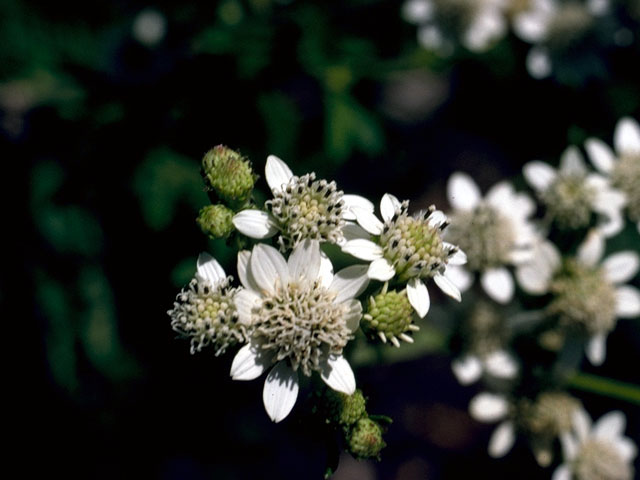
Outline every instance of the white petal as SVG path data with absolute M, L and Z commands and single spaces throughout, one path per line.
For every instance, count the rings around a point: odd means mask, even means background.
M 618 155 L 640 155 L 640 127 L 636 121 L 629 117 L 625 117 L 618 122 L 614 134 L 614 146 Z
M 433 278 L 437 286 L 447 295 L 451 297 L 459 302 L 461 301 L 461 295 L 459 290 L 455 284 L 451 280 L 445 276 L 441 274 L 436 274 Z
M 467 255 L 463 251 L 458 248 L 454 254 L 448 258 L 447 263 L 449 265 L 463 265 L 467 263 Z M 445 250 L 450 249 L 455 246 L 447 242 L 443 242 L 443 247 L 444 245 Z
M 610 173 L 615 165 L 616 158 L 614 153 L 609 146 L 599 139 L 593 138 L 588 138 L 585 143 L 585 148 L 592 164 L 601 172 L 606 174 Z
M 370 240 L 371 235 L 365 230 L 356 223 L 346 223 L 342 228 L 342 233 L 346 241 L 357 239 L 365 239 Z
M 352 332 L 354 332 L 358 329 L 361 317 L 362 317 L 362 306 L 361 302 L 355 299 L 345 302 L 348 306 L 348 310 L 345 316 L 345 320 L 347 328 Z
M 329 289 L 338 293 L 334 302 L 339 303 L 356 297 L 364 291 L 368 285 L 369 279 L 367 275 L 368 265 L 352 265 L 337 272 L 334 277 Z
M 501 210 L 506 206 L 508 208 L 510 203 L 513 202 L 515 194 L 514 193 L 513 188 L 509 182 L 505 181 L 501 181 L 490 188 L 485 197 L 485 201 L 490 205 Z
M 274 155 L 269 155 L 266 162 L 265 169 L 265 178 L 271 190 L 274 194 L 283 190 L 283 185 L 288 184 L 290 179 L 293 177 L 293 173 L 283 160 Z
M 430 297 L 427 288 L 421 279 L 413 278 L 408 283 L 406 289 L 409 302 L 413 307 L 420 318 L 424 318 L 428 312 L 430 307 Z
M 454 209 L 465 210 L 471 210 L 477 206 L 481 200 L 481 193 L 477 185 L 469 175 L 461 172 L 455 172 L 449 179 L 447 185 L 447 197 L 450 204 Z
M 362 260 L 372 261 L 383 257 L 383 250 L 381 246 L 367 239 L 354 239 L 346 242 L 342 247 L 342 251 Z
M 577 408 L 573 413 L 572 417 L 572 421 L 573 427 L 578 439 L 581 443 L 585 441 L 588 437 L 591 429 L 591 419 L 586 411 L 582 408 Z
M 381 235 L 383 228 L 383 223 L 377 218 L 373 212 L 363 208 L 359 207 L 353 207 L 351 210 L 355 215 L 358 223 L 368 232 L 374 235 Z
M 535 46 L 530 49 L 527 55 L 525 62 L 528 73 L 535 79 L 542 79 L 548 77 L 552 71 L 552 64 L 549 52 L 547 48 L 538 46 Z
M 452 363 L 452 369 L 458 381 L 463 385 L 468 385 L 476 381 L 481 377 L 482 371 L 482 366 L 480 361 L 475 355 L 469 355 L 462 358 L 456 359 Z
M 346 194 L 341 197 L 346 207 L 342 217 L 347 220 L 356 220 L 356 216 L 353 212 L 351 208 L 356 207 L 360 208 L 374 212 L 374 204 L 370 201 L 364 197 L 357 195 L 350 194 Z
M 321 374 L 322 378 L 328 386 L 337 391 L 350 395 L 354 393 L 356 385 L 353 372 L 347 360 L 342 355 L 338 356 L 330 355 L 326 363 L 323 367 Z
M 289 279 L 288 268 L 286 261 L 280 253 L 274 248 L 265 244 L 257 244 L 253 249 L 249 265 L 249 274 L 254 280 L 259 289 L 268 292 L 273 292 L 277 280 L 282 285 L 286 285 Z
M 258 346 L 253 344 L 246 344 L 238 351 L 233 360 L 231 367 L 230 374 L 233 380 L 252 380 L 260 376 L 271 362 L 270 356 L 259 354 Z
M 258 305 L 261 299 L 259 295 L 252 290 L 248 289 L 243 289 L 234 294 L 234 303 L 239 315 L 239 322 L 245 325 L 250 325 L 252 320 L 252 311 L 254 307 Z
M 489 441 L 488 450 L 489 455 L 494 458 L 500 458 L 507 454 L 511 449 L 515 441 L 515 429 L 512 421 L 504 421 L 495 429 Z
M 486 293 L 495 301 L 502 304 L 508 303 L 513 297 L 515 287 L 512 275 L 506 268 L 501 267 L 499 268 L 489 269 L 482 273 L 480 278 L 481 284 Z
M 623 438 L 618 438 L 614 444 L 614 446 L 624 461 L 629 462 L 633 461 L 637 454 L 637 447 L 633 441 L 626 437 L 621 437 Z
M 572 175 L 581 176 L 587 174 L 587 169 L 581 153 L 580 152 L 577 147 L 572 145 L 572 146 L 567 147 L 561 156 L 560 161 L 560 172 L 564 175 Z
M 597 333 L 590 338 L 587 344 L 586 349 L 586 355 L 592 365 L 596 366 L 600 366 L 604 362 L 606 355 L 606 335 L 603 333 Z
M 393 266 L 384 258 L 380 258 L 370 263 L 368 270 L 368 274 L 369 278 L 381 281 L 387 281 L 391 279 L 395 274 L 395 270 Z
M 447 222 L 447 217 L 443 212 L 439 210 L 436 210 L 430 214 L 428 218 L 428 224 L 433 227 L 436 228 L 443 224 L 446 220 Z
M 226 278 L 225 272 L 218 262 L 209 254 L 204 252 L 199 255 L 197 262 L 197 272 L 198 276 L 207 281 L 213 286 L 220 281 Z
M 293 251 L 290 255 L 288 261 L 288 267 L 290 279 L 294 280 L 304 278 L 313 281 L 317 279 L 319 274 L 321 259 L 319 244 L 318 240 L 304 239 Z
M 395 214 L 395 212 L 401 208 L 401 202 L 394 195 L 386 193 L 383 196 L 380 203 L 381 216 L 384 221 L 388 221 L 392 219 Z
M 561 432 L 559 437 L 563 456 L 566 461 L 570 461 L 574 459 L 578 452 L 579 448 L 578 442 L 575 438 L 570 431 Z
M 549 165 L 540 161 L 533 161 L 524 165 L 523 169 L 523 173 L 526 180 L 536 191 L 545 191 L 557 177 L 557 173 L 555 169 Z
M 588 266 L 594 266 L 601 260 L 605 247 L 605 243 L 604 238 L 598 230 L 592 229 L 578 249 L 577 256 L 581 263 Z
M 279 361 L 270 372 L 265 381 L 263 392 L 263 401 L 265 409 L 271 420 L 277 423 L 286 418 L 291 411 L 297 399 L 299 387 L 298 374 L 284 361 Z
M 401 14 L 403 19 L 410 23 L 417 24 L 423 23 L 429 20 L 433 16 L 434 4 L 427 0 L 409 0 L 403 4 Z
M 237 257 L 237 266 L 238 276 L 241 283 L 244 287 L 253 289 L 257 291 L 257 286 L 253 280 L 249 278 L 248 271 L 248 266 L 251 252 L 247 250 L 243 250 L 238 252 Z
M 563 463 L 554 470 L 551 480 L 572 480 L 572 473 L 569 465 Z
M 623 283 L 633 278 L 640 267 L 640 260 L 637 253 L 630 251 L 624 251 L 610 255 L 603 261 L 602 266 L 604 268 L 605 274 L 608 280 L 616 284 Z
M 474 275 L 467 270 L 463 267 L 455 265 L 449 265 L 446 270 L 446 274 L 450 281 L 462 292 L 466 291 L 473 283 L 474 279 Z
M 626 416 L 620 411 L 611 411 L 601 417 L 594 425 L 593 429 L 593 433 L 597 438 L 606 439 L 614 441 L 620 436 L 624 434 L 626 423 Z
M 243 234 L 251 238 L 260 239 L 270 238 L 277 233 L 278 229 L 275 220 L 266 212 L 249 209 L 237 213 L 232 220 L 234 227 Z
M 618 210 L 613 212 L 607 213 L 599 219 L 598 223 L 597 228 L 602 234 L 606 238 L 610 238 L 618 234 L 624 227 L 624 220 L 621 213 Z
M 534 10 L 532 11 L 526 11 L 515 16 L 513 20 L 513 29 L 517 36 L 529 43 L 537 43 L 545 37 L 547 33 L 549 25 L 549 19 L 544 13 Z
M 320 281 L 320 285 L 326 288 L 328 288 L 333 280 L 334 272 L 333 266 L 331 261 L 324 251 L 320 251 L 321 258 L 320 269 L 318 274 Z
M 469 410 L 471 415 L 475 420 L 491 423 L 502 419 L 509 413 L 509 403 L 506 398 L 500 395 L 485 392 L 477 395 L 470 401 Z
M 624 318 L 632 318 L 640 316 L 640 291 L 633 286 L 625 285 L 626 286 L 621 286 L 616 289 L 616 316 Z
M 554 245 L 547 241 L 538 241 L 534 246 L 534 252 L 532 262 L 516 267 L 516 278 L 523 289 L 529 293 L 537 295 L 546 293 L 549 287 L 549 283 L 554 272 L 560 264 L 560 254 Z
M 486 357 L 484 361 L 487 372 L 491 375 L 498 378 L 511 379 L 517 375 L 518 371 L 518 365 L 512 355 L 504 351 L 500 350 L 492 353 Z

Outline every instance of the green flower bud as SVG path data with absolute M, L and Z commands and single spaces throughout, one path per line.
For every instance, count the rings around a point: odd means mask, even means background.
M 348 395 L 329 388 L 326 391 L 323 399 L 324 403 L 323 407 L 326 411 L 327 421 L 347 428 L 353 425 L 361 418 L 366 415 L 366 401 L 360 389 L 357 389 L 352 395 Z
M 234 229 L 232 219 L 234 214 L 233 211 L 221 204 L 214 205 L 209 205 L 204 207 L 200 210 L 198 218 L 196 220 L 202 231 L 212 239 L 228 237 Z
M 358 459 L 378 458 L 381 450 L 387 445 L 382 438 L 382 430 L 379 424 L 367 417 L 362 417 L 354 426 L 347 440 L 349 452 Z
M 414 310 L 409 301 L 405 289 L 399 292 L 394 290 L 388 291 L 388 285 L 386 282 L 380 293 L 369 298 L 367 312 L 363 317 L 362 326 L 369 331 L 375 331 L 381 340 L 386 343 L 388 338 L 395 347 L 400 347 L 399 339 L 403 340 L 409 343 L 413 343 L 413 338 L 406 333 L 419 330 L 419 327 L 413 323 L 414 318 Z
M 250 161 L 237 152 L 222 145 L 218 145 L 206 153 L 202 161 L 202 165 L 205 177 L 210 186 L 214 189 L 218 196 L 232 207 L 239 208 L 244 205 L 249 198 L 253 189 L 257 176 L 252 169 Z

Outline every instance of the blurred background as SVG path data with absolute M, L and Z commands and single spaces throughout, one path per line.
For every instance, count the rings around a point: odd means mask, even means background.
M 225 144 L 247 155 L 261 175 L 267 154 L 276 154 L 300 174 L 310 171 L 337 181 L 341 189 L 377 200 L 387 191 L 423 207 L 431 203 L 446 208 L 445 181 L 455 169 L 471 173 L 484 190 L 501 178 L 516 177 L 521 189 L 520 169 L 525 162 L 541 158 L 555 164 L 564 147 L 594 135 L 610 143 L 617 120 L 626 114 L 640 120 L 640 16 L 630 8 L 635 0 L 614 3 L 598 34 L 603 37 L 621 30 L 631 33 L 624 42 L 593 42 L 586 57 L 567 57 L 551 78 L 532 80 L 524 64 L 530 46 L 509 32 L 482 55 L 459 49 L 445 57 L 425 50 L 416 42 L 416 27 L 401 18 L 402 2 L 382 0 L 282 0 L 45 2 L 2 0 L 0 4 L 0 151 L 9 168 L 7 207 L 16 215 L 17 237 L 6 227 L 9 256 L 19 253 L 17 265 L 8 260 L 0 298 L 8 303 L 14 290 L 24 307 L 17 320 L 27 326 L 27 339 L 7 339 L 30 348 L 15 358 L 28 412 L 15 436 L 25 473 L 40 470 L 69 477 L 190 479 L 321 478 L 329 455 L 323 440 L 309 433 L 304 397 L 285 423 L 270 423 L 261 403 L 262 382 L 232 382 L 228 377 L 231 355 L 215 358 L 209 351 L 190 356 L 188 341 L 177 341 L 167 314 L 179 289 L 192 277 L 198 252 L 208 250 L 233 274 L 233 251 L 221 241 L 208 241 L 194 222 L 200 208 L 209 203 L 199 171 L 202 155 L 214 145 Z M 355 361 L 358 384 L 369 398 L 369 412 L 393 417 L 380 463 L 342 458 L 335 479 L 451 479 L 477 475 L 500 478 L 549 478 L 552 470 L 539 468 L 523 443 L 502 460 L 489 459 L 485 449 L 493 426 L 476 423 L 466 414 L 468 401 L 479 389 L 460 387 L 451 372 L 447 341 L 427 328 L 421 345 Z M 610 337 L 607 363 L 598 369 L 584 365 L 584 371 L 638 385 L 639 323 L 622 320 Z M 640 411 L 637 402 L 575 390 L 595 419 L 608 410 L 621 409 L 628 415 L 628 436 L 639 441 Z M 440 296 L 428 319 L 464 313 Z M 637 246 L 637 232 L 630 230 L 616 240 L 621 247 Z

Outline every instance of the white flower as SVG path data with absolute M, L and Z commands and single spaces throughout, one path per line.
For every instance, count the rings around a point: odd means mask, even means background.
M 637 229 L 640 233 L 640 127 L 636 121 L 628 116 L 618 121 L 615 129 L 613 142 L 616 153 L 605 143 L 599 139 L 591 138 L 586 141 L 585 147 L 592 163 L 600 172 L 610 178 L 612 184 L 626 195 L 628 212 L 630 217 L 636 224 Z
M 547 214 L 562 228 L 569 229 L 577 229 L 587 227 L 590 223 L 592 214 L 598 214 L 598 227 L 606 237 L 614 236 L 622 229 L 623 225 L 621 210 L 625 203 L 625 196 L 617 190 L 612 188 L 606 178 L 601 175 L 588 171 L 580 152 L 575 146 L 570 146 L 563 153 L 560 160 L 560 166 L 558 170 L 541 161 L 533 161 L 526 164 L 523 169 L 523 173 L 526 180 L 536 192 L 547 210 Z
M 421 319 L 427 314 L 430 306 L 430 297 L 423 279 L 432 278 L 438 287 L 446 294 L 460 302 L 460 292 L 453 282 L 445 275 L 447 264 L 463 264 L 467 261 L 464 253 L 453 245 L 442 241 L 440 233 L 448 224 L 445 215 L 432 206 L 428 211 L 412 216 L 408 215 L 408 202 L 400 202 L 394 195 L 384 194 L 380 204 L 380 210 L 383 221 L 379 220 L 370 210 L 356 207 L 352 209 L 360 226 L 374 237 L 373 239 L 359 238 L 347 241 L 342 247 L 343 251 L 363 260 L 370 261 L 368 272 L 370 278 L 386 282 L 395 276 L 399 282 L 407 282 L 407 294 L 409 301 Z
M 364 198 L 356 195 L 346 195 L 336 187 L 336 183 L 323 180 L 316 180 L 315 173 L 306 174 L 300 177 L 294 175 L 287 165 L 276 156 L 270 155 L 267 159 L 265 170 L 266 180 L 274 196 L 273 200 L 268 200 L 265 205 L 269 212 L 252 209 L 243 210 L 233 217 L 233 225 L 244 235 L 257 239 L 266 239 L 280 233 L 278 240 L 281 250 L 292 249 L 305 239 L 312 239 L 339 244 L 344 243 L 346 220 L 356 220 L 350 209 L 355 206 L 373 211 L 373 204 Z
M 515 441 L 516 435 L 516 426 L 513 418 L 514 414 L 514 408 L 510 401 L 503 395 L 483 392 L 473 397 L 469 406 L 469 411 L 472 417 L 480 422 L 491 423 L 500 422 L 489 439 L 488 451 L 489 455 L 494 458 L 500 458 L 507 454 L 511 449 Z
M 272 421 L 278 422 L 285 418 L 294 406 L 298 392 L 298 370 L 308 376 L 316 370 L 329 387 L 349 395 L 355 391 L 355 379 L 348 362 L 342 355 L 343 349 L 358 327 L 362 312 L 362 305 L 355 298 L 367 287 L 366 267 L 358 265 L 348 267 L 333 275 L 330 260 L 322 257 L 317 241 L 307 240 L 296 246 L 287 261 L 275 248 L 262 244 L 256 245 L 251 252 L 243 251 L 238 254 L 238 274 L 245 289 L 238 293 L 235 301 L 240 320 L 252 328 L 253 334 L 250 342 L 238 351 L 231 366 L 231 377 L 236 380 L 252 380 L 261 375 L 270 365 L 275 364 L 266 378 L 263 394 L 265 408 Z
M 634 477 L 633 460 L 637 454 L 637 447 L 631 439 L 624 436 L 626 421 L 625 415 L 619 411 L 613 411 L 604 415 L 592 426 L 591 418 L 582 408 L 573 413 L 573 432 L 561 436 L 563 450 L 564 462 L 553 473 L 552 480 L 630 480 Z
M 437 0 L 407 0 L 403 6 L 402 15 L 405 20 L 419 26 L 418 35 L 418 41 L 425 48 L 435 50 L 444 55 L 451 53 L 456 39 L 466 48 L 475 52 L 481 52 L 487 50 L 505 34 L 507 26 L 504 11 L 505 2 L 501 0 L 471 0 L 464 2 L 457 2 Z
M 496 302 L 504 304 L 511 300 L 515 291 L 513 278 L 506 266 L 522 264 L 531 258 L 536 237 L 534 226 L 530 223 L 529 218 L 535 211 L 535 205 L 528 195 L 516 193 L 508 182 L 501 182 L 493 186 L 483 200 L 478 187 L 469 175 L 457 172 L 450 177 L 447 187 L 448 200 L 454 209 L 449 216 L 451 224 L 443 237 L 455 244 L 467 254 L 467 262 L 465 266 L 453 266 L 448 269 L 451 278 L 461 291 L 465 291 L 473 282 L 473 273 L 478 272 L 483 290 Z
M 515 274 L 524 291 L 534 294 L 552 293 L 553 299 L 548 308 L 548 312 L 558 316 L 561 326 L 567 327 L 578 326 L 590 338 L 586 348 L 587 357 L 592 364 L 601 365 L 606 357 L 606 336 L 613 329 L 618 318 L 632 318 L 640 315 L 640 290 L 629 285 L 621 285 L 635 276 L 640 266 L 638 254 L 632 251 L 623 251 L 612 254 L 601 261 L 605 247 L 602 235 L 596 230 L 592 230 L 578 250 L 577 257 L 562 260 L 559 251 L 549 242 L 542 242 L 537 246 L 534 258 L 531 262 L 518 268 Z
M 187 288 L 183 289 L 177 296 L 173 309 L 166 312 L 170 315 L 172 328 L 183 336 L 191 338 L 191 354 L 209 345 L 214 347 L 216 356 L 225 352 L 227 348 L 246 341 L 247 337 L 247 327 L 239 321 L 239 317 L 234 304 L 234 297 L 238 290 L 230 287 L 232 277 L 228 277 L 218 262 L 207 253 L 201 253 L 197 262 L 197 271 Z

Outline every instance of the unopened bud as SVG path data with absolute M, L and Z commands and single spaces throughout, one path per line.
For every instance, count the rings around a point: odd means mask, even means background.
M 359 459 L 378 458 L 381 450 L 387 445 L 382 438 L 382 429 L 379 424 L 367 417 L 362 417 L 354 426 L 348 439 L 348 445 L 349 451 L 354 457 Z
M 248 159 L 247 159 L 237 152 L 222 145 L 218 145 L 206 153 L 202 161 L 202 165 L 205 177 L 210 186 L 212 187 L 220 198 L 234 208 L 239 208 L 244 205 L 250 196 L 257 178 Z
M 419 327 L 413 323 L 414 317 L 414 311 L 408 299 L 406 290 L 399 291 L 391 290 L 387 291 L 387 284 L 385 284 L 381 292 L 375 296 L 370 297 L 368 303 L 368 311 L 363 317 L 363 327 L 376 333 L 379 338 L 384 342 L 388 340 L 397 347 L 401 346 L 399 340 L 402 340 L 412 344 L 413 339 L 408 333 L 419 330 Z
M 326 411 L 327 419 L 330 422 L 347 428 L 353 425 L 361 418 L 366 415 L 366 401 L 361 390 L 357 389 L 351 396 L 328 388 L 324 396 L 324 407 Z
M 233 211 L 221 204 L 214 205 L 209 205 L 204 207 L 200 210 L 198 218 L 196 220 L 202 231 L 212 239 L 228 237 L 234 229 L 232 219 L 234 214 Z

